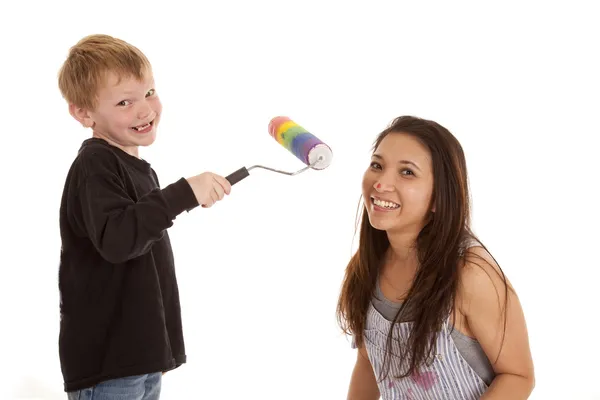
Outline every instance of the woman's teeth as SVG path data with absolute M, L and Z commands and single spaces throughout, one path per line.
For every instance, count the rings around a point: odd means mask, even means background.
M 376 199 L 373 199 L 373 203 L 378 206 L 383 208 L 392 209 L 396 209 L 400 207 L 401 206 L 397 204 L 392 202 L 384 201 Z

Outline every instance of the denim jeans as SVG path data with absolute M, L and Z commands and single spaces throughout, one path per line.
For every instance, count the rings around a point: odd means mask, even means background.
M 72 392 L 68 392 L 68 400 L 158 400 L 160 396 L 162 376 L 161 372 L 127 377 L 104 381 L 92 387 Z

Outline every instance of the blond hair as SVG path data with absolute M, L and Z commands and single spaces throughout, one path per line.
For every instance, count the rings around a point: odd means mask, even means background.
M 143 80 L 145 73 L 151 73 L 151 64 L 144 54 L 136 47 L 120 39 L 115 38 L 108 35 L 97 34 L 87 36 L 82 39 L 70 49 L 68 56 L 61 68 L 58 75 L 58 83 L 61 94 L 66 101 L 79 107 L 93 110 L 96 105 L 98 91 L 104 83 L 108 73 L 115 73 L 119 79 L 123 78 L 134 77 L 139 80 Z

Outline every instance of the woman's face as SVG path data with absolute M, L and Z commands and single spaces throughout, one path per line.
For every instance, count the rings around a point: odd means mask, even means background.
M 433 175 L 431 155 L 428 149 L 411 135 L 404 133 L 389 133 L 381 142 L 372 156 L 370 165 L 364 174 L 362 188 L 365 205 L 371 225 L 376 229 L 391 232 L 405 232 L 414 231 L 417 235 L 425 224 L 432 209 L 430 205 L 433 191 Z

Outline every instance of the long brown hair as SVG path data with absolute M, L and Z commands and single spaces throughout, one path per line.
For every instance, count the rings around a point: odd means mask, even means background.
M 429 362 L 435 349 L 435 336 L 453 309 L 459 284 L 459 270 L 464 261 L 461 251 L 466 240 L 476 240 L 487 250 L 470 229 L 470 202 L 466 163 L 463 149 L 459 142 L 447 129 L 435 122 L 410 116 L 403 116 L 395 119 L 376 139 L 372 150 L 377 149 L 382 140 L 390 133 L 403 133 L 411 135 L 428 148 L 431 153 L 434 179 L 431 209 L 435 203 L 435 209 L 416 239 L 416 245 L 419 264 L 413 283 L 394 320 L 388 336 L 387 348 L 391 348 L 393 327 L 409 311 L 412 328 L 406 345 L 400 359 L 408 361 L 406 371 L 401 373 L 401 377 L 409 376 L 418 371 L 422 364 Z M 381 265 L 390 244 L 386 232 L 373 228 L 363 205 L 358 249 L 347 266 L 337 307 L 338 322 L 346 334 L 353 335 L 357 347 L 362 345 L 367 313 Z M 500 268 L 505 285 L 505 295 L 508 289 L 504 275 Z M 385 370 L 390 371 L 386 354 Z

